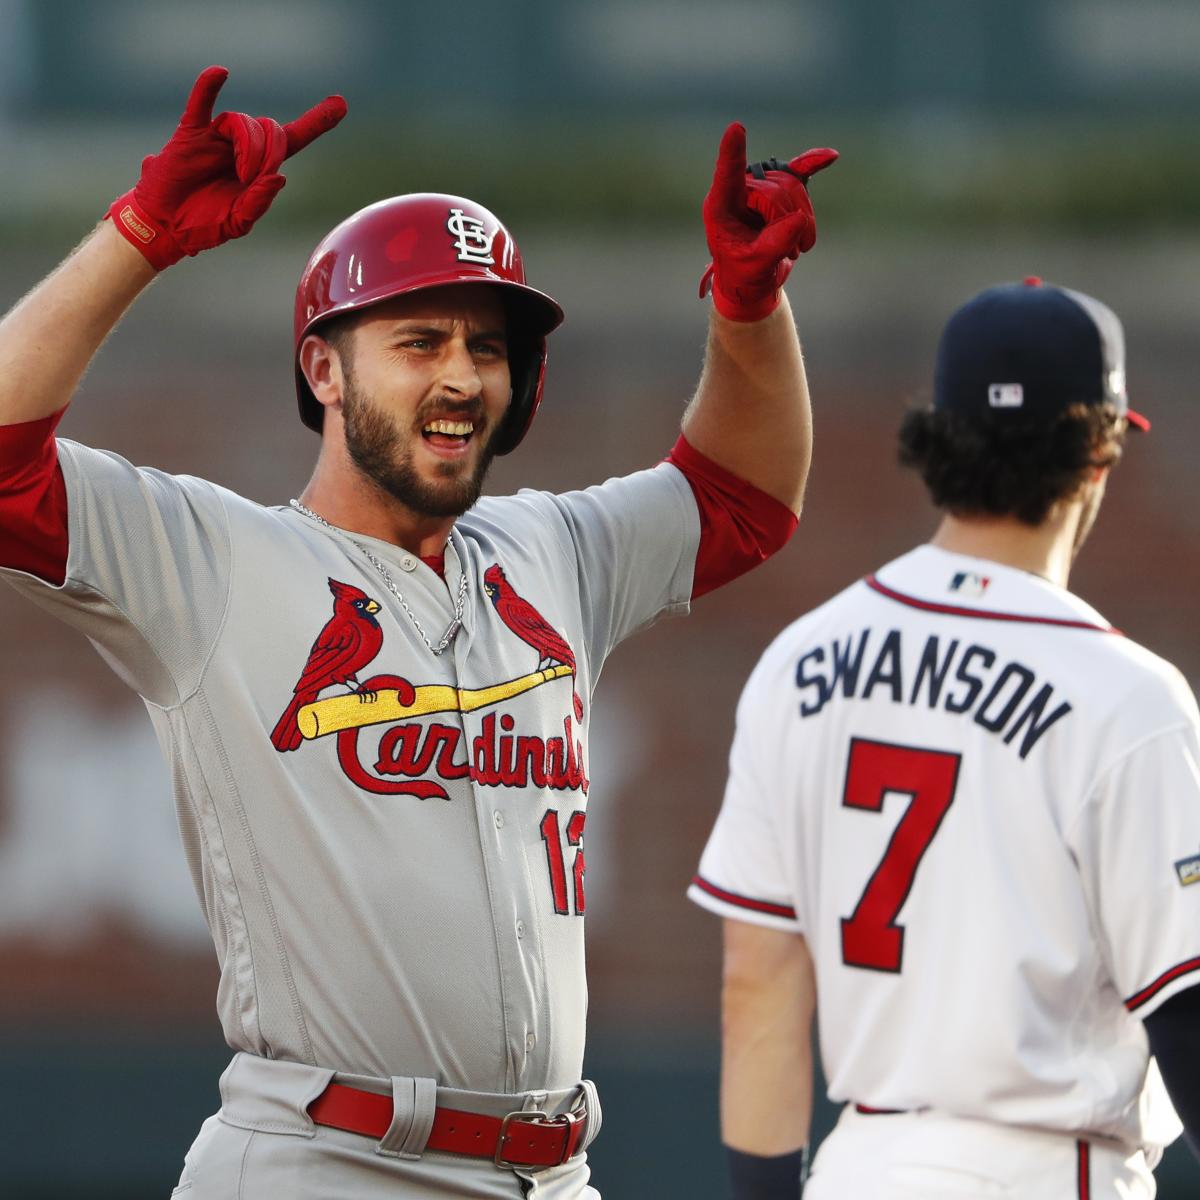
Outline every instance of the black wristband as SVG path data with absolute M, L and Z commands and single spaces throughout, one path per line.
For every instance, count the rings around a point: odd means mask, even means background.
M 793 1152 L 776 1156 L 763 1156 L 739 1151 L 725 1146 L 733 1200 L 797 1200 L 806 1174 L 807 1158 L 807 1146 Z
M 1200 1053 L 1200 984 L 1195 984 L 1166 1001 L 1144 1021 L 1152 1052 L 1156 1057 L 1168 1093 L 1183 1125 L 1186 1139 L 1196 1157 L 1200 1159 L 1200 1077 L 1194 1068 Z

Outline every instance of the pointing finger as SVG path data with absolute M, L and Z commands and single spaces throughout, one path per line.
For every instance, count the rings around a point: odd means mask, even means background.
M 333 95 L 326 98 L 292 121 L 283 126 L 287 141 L 286 156 L 290 157 L 307 146 L 318 137 L 335 127 L 346 116 L 347 106 L 343 96 Z
M 206 126 L 210 123 L 215 100 L 229 73 L 223 66 L 214 65 L 205 69 L 195 81 L 179 125 L 185 128 L 197 128 Z
M 734 121 L 728 127 L 722 137 L 715 166 L 711 196 L 727 210 L 737 211 L 745 207 L 746 138 L 744 125 Z
M 831 165 L 839 158 L 839 152 L 831 148 L 817 148 L 808 150 L 788 162 L 788 169 L 806 181 L 811 176 Z

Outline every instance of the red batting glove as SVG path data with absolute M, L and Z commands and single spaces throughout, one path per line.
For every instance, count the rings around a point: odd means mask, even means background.
M 816 234 L 811 202 L 806 185 L 811 176 L 836 161 L 839 156 L 837 151 L 829 148 L 811 149 L 783 164 L 774 158 L 751 164 L 746 168 L 747 205 L 767 223 L 794 212 L 805 211 L 809 217 L 808 231 L 799 248 L 801 253 L 806 252 L 815 244 Z
M 160 152 L 143 159 L 140 179 L 131 191 L 117 198 L 107 212 L 117 230 L 158 270 L 235 238 L 246 235 L 287 181 L 277 172 L 283 161 L 335 126 L 348 111 L 342 96 L 330 96 L 283 127 L 273 119 L 226 112 L 212 118 L 214 101 L 229 72 L 221 66 L 210 66 L 196 80 L 178 127 Z
M 727 128 L 721 142 L 712 185 L 702 209 L 708 244 L 713 260 L 701 280 L 699 296 L 704 297 L 712 285 L 714 307 L 726 318 L 746 322 L 760 320 L 778 307 L 780 290 L 799 254 L 810 250 L 816 239 L 815 218 L 806 185 L 808 178 L 837 159 L 836 150 L 812 149 L 783 165 L 774 160 L 746 167 L 744 126 L 735 122 Z

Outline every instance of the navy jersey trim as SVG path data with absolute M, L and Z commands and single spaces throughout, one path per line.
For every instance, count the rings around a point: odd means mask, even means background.
M 1120 631 L 1114 627 L 1085 621 L 982 610 L 923 600 L 900 592 L 884 584 L 873 574 L 864 578 L 866 585 L 887 598 L 910 607 L 942 614 L 978 619 L 1067 627 L 1120 635 Z
M 794 920 L 796 916 L 794 907 L 746 897 L 723 889 L 705 879 L 698 874 L 693 877 L 692 884 L 701 890 L 719 900 L 741 908 Z
M 1183 975 L 1200 970 L 1200 956 L 1180 963 L 1162 973 L 1159 977 L 1142 989 L 1125 1000 L 1124 1004 L 1128 1011 L 1133 1012 L 1151 999 L 1166 986 Z

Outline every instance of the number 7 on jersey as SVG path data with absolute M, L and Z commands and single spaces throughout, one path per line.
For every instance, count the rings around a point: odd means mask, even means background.
M 895 921 L 912 887 L 918 867 L 954 798 L 961 759 L 959 754 L 852 738 L 842 801 L 842 806 L 882 813 L 885 796 L 890 792 L 907 793 L 911 798 L 878 865 L 868 881 L 851 917 L 841 919 L 842 959 L 846 965 L 898 973 L 902 965 L 904 928 Z

